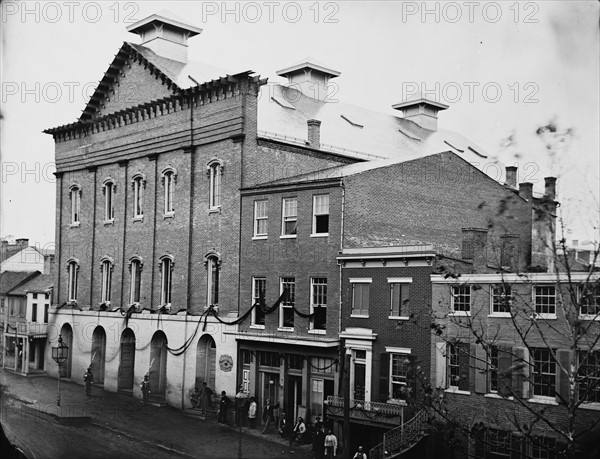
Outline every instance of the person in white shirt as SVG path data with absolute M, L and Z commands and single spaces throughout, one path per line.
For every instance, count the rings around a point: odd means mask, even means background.
M 295 425 L 290 438 L 289 447 L 291 449 L 294 442 L 301 444 L 303 435 L 306 431 L 306 427 L 304 421 L 302 417 L 298 417 L 298 419 Z
M 254 429 L 256 425 L 256 419 L 257 405 L 255 400 L 254 397 L 250 397 L 250 403 L 248 411 L 249 427 L 252 429 Z
M 327 436 L 326 436 L 324 441 L 325 451 L 325 457 L 328 459 L 333 459 L 336 454 L 338 444 L 337 443 L 337 438 L 333 435 L 332 430 L 328 430 Z

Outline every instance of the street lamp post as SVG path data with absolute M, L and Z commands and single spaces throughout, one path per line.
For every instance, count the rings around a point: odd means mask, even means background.
M 62 337 L 63 336 L 59 335 L 58 340 L 58 346 L 52 347 L 52 357 L 54 361 L 58 364 L 58 385 L 57 406 L 61 407 L 60 406 L 60 390 L 61 370 L 61 366 L 68 357 L 68 346 L 63 343 Z

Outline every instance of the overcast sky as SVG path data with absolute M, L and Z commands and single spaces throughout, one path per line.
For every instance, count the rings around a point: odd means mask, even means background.
M 275 72 L 309 55 L 342 74 L 337 80 L 337 100 L 388 113 L 392 106 L 419 91 L 451 107 L 439 116 L 439 127 L 459 131 L 504 164 L 519 165 L 519 181 L 534 181 L 534 191 L 543 192 L 543 177 L 553 175 L 559 177 L 558 194 L 570 231 L 568 239 L 598 240 L 599 181 L 599 66 L 599 1 L 581 2 L 568 1 L 512 2 L 228 2 L 2 2 L 2 125 L 1 236 L 28 237 L 30 242 L 43 246 L 54 242 L 55 220 L 54 143 L 42 130 L 76 121 L 123 41 L 139 42 L 138 36 L 125 31 L 128 25 L 166 8 L 204 31 L 190 40 L 189 58 L 236 72 L 251 70 L 273 82 L 284 82 Z M 561 130 L 571 128 L 575 134 L 569 140 L 560 142 L 555 156 L 535 134 L 536 128 L 554 119 Z M 503 140 L 512 134 L 514 141 L 507 147 Z

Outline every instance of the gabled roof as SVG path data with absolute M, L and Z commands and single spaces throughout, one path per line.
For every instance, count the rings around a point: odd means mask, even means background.
M 8 294 L 11 295 L 17 295 L 24 296 L 27 292 L 36 293 L 45 293 L 49 291 L 53 288 L 53 274 L 43 274 L 27 280 L 23 283 L 9 291 Z
M 6 271 L 0 274 L 0 295 L 6 295 L 12 290 L 31 279 L 40 275 L 41 274 L 39 271 L 31 272 L 24 272 Z
M 123 68 L 130 59 L 139 61 L 152 74 L 156 73 L 169 90 L 175 94 L 180 91 L 197 85 L 189 76 L 199 82 L 206 82 L 230 73 L 220 68 L 197 62 L 190 62 L 186 64 L 159 56 L 150 49 L 146 47 L 128 42 L 124 42 L 106 71 L 103 77 L 80 116 L 79 121 L 91 120 L 95 117 L 101 104 L 106 98 L 111 88 L 117 83 Z

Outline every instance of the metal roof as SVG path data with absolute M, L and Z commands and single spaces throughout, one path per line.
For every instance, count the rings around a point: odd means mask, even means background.
M 28 292 L 35 293 L 45 293 L 49 291 L 53 288 L 53 274 L 43 274 L 28 280 L 17 287 L 7 292 L 11 295 L 18 295 L 25 296 Z

